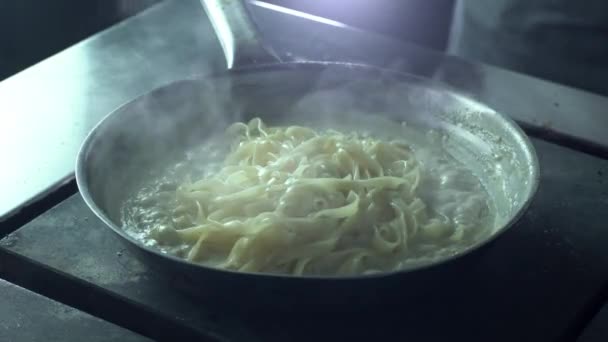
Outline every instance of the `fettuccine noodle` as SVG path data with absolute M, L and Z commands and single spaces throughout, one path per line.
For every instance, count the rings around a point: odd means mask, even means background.
M 421 178 L 421 168 L 411 149 L 403 143 L 384 141 L 354 133 L 346 134 L 334 131 L 318 131 L 300 126 L 268 127 L 258 118 L 246 123 L 233 124 L 226 133 L 235 141 L 218 172 L 202 179 L 181 184 L 174 193 L 175 207 L 171 215 L 171 224 L 152 229 L 150 235 L 160 246 L 180 245 L 185 247 L 183 255 L 188 261 L 238 271 L 280 273 L 299 275 L 352 275 L 393 270 L 401 267 L 413 244 L 420 241 L 439 244 L 461 239 L 462 228 L 430 210 L 417 193 Z

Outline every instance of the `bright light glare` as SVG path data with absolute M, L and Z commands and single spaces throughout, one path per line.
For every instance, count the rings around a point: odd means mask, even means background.
M 227 64 L 227 68 L 230 69 L 233 67 L 235 54 L 234 52 L 235 38 L 222 9 L 216 1 L 204 1 L 205 6 L 209 12 L 209 17 L 221 44 Z
M 295 16 L 325 24 L 337 27 L 345 28 L 349 26 L 340 22 L 325 18 L 302 12 L 295 10 L 272 4 L 261 1 L 254 0 L 250 2 L 257 6 Z

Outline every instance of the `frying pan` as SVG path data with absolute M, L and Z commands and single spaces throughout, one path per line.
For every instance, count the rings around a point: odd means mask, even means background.
M 156 89 L 121 106 L 101 121 L 86 138 L 77 159 L 76 178 L 80 193 L 91 210 L 150 266 L 170 275 L 176 287 L 211 305 L 249 310 L 330 310 L 363 305 L 397 303 L 399 298 L 437 291 L 447 282 L 455 282 L 471 263 L 483 258 L 483 246 L 514 225 L 532 200 L 538 185 L 539 169 L 535 151 L 526 136 L 512 120 L 476 100 L 435 81 L 373 66 L 336 62 L 299 62 L 280 60 L 270 48 L 263 45 L 244 3 L 234 0 L 203 0 L 204 6 L 225 52 L 228 71 L 174 82 Z M 470 167 L 483 182 L 496 207 L 497 217 L 491 234 L 472 247 L 438 261 L 395 272 L 351 277 L 301 277 L 233 272 L 193 264 L 143 245 L 125 233 L 120 225 L 120 208 L 126 199 L 165 166 L 178 162 L 184 151 L 200 144 L 230 123 L 260 115 L 268 123 L 299 123 L 313 116 L 335 125 L 343 123 L 340 113 L 356 113 L 364 126 L 377 120 L 404 121 L 419 130 L 441 132 L 447 152 Z

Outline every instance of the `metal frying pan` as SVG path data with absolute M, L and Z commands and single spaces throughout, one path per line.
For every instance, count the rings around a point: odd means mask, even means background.
M 434 291 L 432 284 L 439 284 L 457 278 L 455 266 L 476 258 L 459 258 L 487 243 L 511 227 L 527 208 L 537 188 L 539 177 L 538 161 L 529 140 L 514 122 L 483 104 L 436 82 L 377 67 L 342 63 L 280 61 L 261 41 L 243 3 L 235 0 L 203 0 L 204 4 L 223 47 L 229 71 L 175 82 L 143 95 L 118 108 L 95 127 L 83 143 L 76 165 L 76 179 L 83 198 L 95 214 L 150 265 L 173 275 L 177 285 L 208 301 L 226 307 L 265 309 L 307 308 L 328 310 L 343 305 L 381 303 L 386 299 L 394 302 L 397 295 L 419 295 L 426 291 Z M 235 120 L 245 120 L 256 114 L 271 123 L 298 123 L 312 116 L 340 125 L 335 115 L 348 112 L 371 113 L 364 121 L 381 117 L 387 120 L 404 121 L 422 131 L 432 129 L 444 135 L 447 151 L 470 167 L 483 181 L 494 202 L 498 215 L 490 236 L 469 249 L 431 264 L 391 273 L 351 277 L 300 277 L 232 272 L 193 264 L 143 245 L 126 234 L 120 227 L 120 208 L 126 198 L 145 183 L 147 177 L 172 162 L 191 147 L 203 144 L 208 137 Z

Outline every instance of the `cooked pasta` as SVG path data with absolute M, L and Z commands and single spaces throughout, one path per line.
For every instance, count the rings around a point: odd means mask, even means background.
M 356 133 L 343 133 L 331 130 L 318 131 L 302 126 L 268 127 L 257 117 L 248 123 L 236 123 L 229 127 L 227 134 L 233 143 L 229 152 L 217 171 L 201 179 L 188 180 L 166 194 L 167 221 L 149 229 L 149 237 L 159 246 L 167 248 L 174 246 L 177 253 L 191 262 L 227 269 L 246 272 L 282 273 L 298 275 L 353 275 L 394 270 L 403 267 L 409 256 L 419 255 L 425 246 L 441 246 L 460 241 L 468 228 L 466 224 L 431 210 L 420 196 L 419 189 L 423 175 L 421 165 L 408 145 L 395 141 L 386 141 Z

